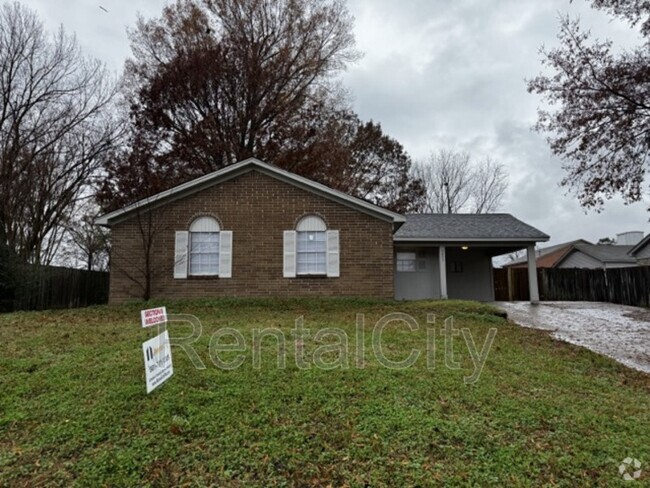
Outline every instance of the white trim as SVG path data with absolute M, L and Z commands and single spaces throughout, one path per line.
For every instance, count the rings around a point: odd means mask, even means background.
M 187 279 L 188 274 L 189 252 L 189 231 L 176 231 L 175 234 L 174 267 L 174 279 Z
M 321 217 L 314 215 L 308 215 L 301 218 L 297 224 L 295 230 L 298 232 L 322 232 L 327 231 L 327 226 L 325 222 Z
M 232 278 L 232 253 L 233 231 L 220 231 L 220 238 L 219 261 L 219 278 Z
M 221 231 L 220 226 L 218 221 L 214 217 L 208 216 L 201 216 L 195 219 L 194 219 L 189 228 L 189 232 L 193 233 L 194 232 L 208 232 L 217 233 Z
M 395 222 L 405 222 L 406 218 L 402 215 L 388 210 L 290 172 L 268 164 L 254 158 L 250 158 L 185 183 L 102 216 L 94 220 L 97 225 L 109 226 L 126 218 L 127 214 L 141 208 L 158 204 L 154 208 L 165 203 L 188 195 L 253 170 L 257 170 L 265 174 L 346 205 L 368 213 L 376 217 Z
M 440 245 L 438 255 L 439 260 L 440 284 L 440 291 L 442 300 L 448 300 L 447 272 L 446 257 L 446 248 Z
M 529 287 L 530 303 L 534 305 L 538 304 L 540 300 L 538 284 L 537 269 L 537 260 L 535 248 L 535 245 L 532 244 L 527 247 L 526 256 L 527 254 L 527 262 Z
M 283 278 L 295 278 L 297 274 L 296 252 L 297 248 L 296 244 L 296 231 L 284 231 L 283 246 Z
M 327 277 L 334 278 L 340 277 L 340 255 L 339 234 L 339 230 L 330 230 L 326 232 L 326 273 Z
M 523 243 L 546 242 L 551 238 L 547 236 L 544 238 L 408 238 L 394 237 L 394 243 L 408 242 L 437 243 Z

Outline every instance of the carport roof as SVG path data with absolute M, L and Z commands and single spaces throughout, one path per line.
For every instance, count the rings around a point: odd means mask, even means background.
M 549 240 L 549 236 L 537 229 L 517 219 L 509 214 L 415 214 L 406 216 L 406 221 L 394 235 L 394 240 L 401 242 L 416 242 L 425 241 L 448 242 L 537 242 Z

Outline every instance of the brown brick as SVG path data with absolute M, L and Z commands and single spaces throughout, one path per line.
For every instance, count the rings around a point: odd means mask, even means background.
M 393 298 L 393 261 L 392 224 L 258 172 L 254 171 L 152 210 L 154 237 L 152 241 L 152 298 L 190 298 L 228 296 L 357 296 L 384 298 Z M 175 231 L 188 229 L 193 219 L 202 215 L 212 215 L 218 219 L 223 230 L 233 230 L 233 251 L 232 278 L 192 278 L 180 280 L 173 279 Z M 323 217 L 329 229 L 340 230 L 340 278 L 300 278 L 288 279 L 283 277 L 283 231 L 293 229 L 300 218 L 309 213 Z M 113 249 L 111 260 L 110 303 L 118 303 L 143 297 L 142 288 L 136 282 L 143 282 L 145 256 L 140 228 L 147 230 L 148 217 L 140 214 L 112 227 Z

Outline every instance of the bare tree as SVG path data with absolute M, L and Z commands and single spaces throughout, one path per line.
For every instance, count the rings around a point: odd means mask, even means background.
M 414 170 L 415 176 L 421 180 L 425 190 L 425 199 L 424 210 L 433 213 L 455 213 L 461 211 L 467 204 L 471 196 L 470 161 L 470 155 L 466 153 L 459 153 L 441 149 L 438 153 L 432 153 L 427 162 L 415 165 Z
M 0 4 L 0 194 L 2 198 L 0 209 L 0 224 L 9 247 L 22 261 L 47 264 L 52 259 L 63 232 L 62 224 L 70 218 L 70 214 L 90 178 L 102 164 L 102 159 L 118 135 L 109 109 L 116 89 L 101 62 L 84 57 L 75 38 L 67 35 L 62 29 L 52 36 L 48 35 L 34 12 L 16 2 Z
M 494 212 L 500 205 L 508 185 L 504 166 L 489 158 L 475 165 L 468 153 L 445 150 L 441 150 L 436 153 L 432 153 L 428 161 L 414 165 L 414 176 L 421 181 L 425 189 L 424 204 L 424 210 L 433 213 L 457 213 L 461 212 L 480 213 Z
M 110 245 L 109 233 L 108 229 L 96 225 L 95 221 L 102 211 L 89 202 L 85 202 L 82 206 L 75 210 L 75 218 L 64 226 L 65 236 L 62 240 L 63 251 L 59 253 L 66 266 L 73 267 L 83 265 L 85 269 L 90 270 L 104 271 L 108 270 L 108 265 Z
M 505 264 L 509 264 L 520 260 L 525 257 L 526 257 L 526 250 L 517 250 L 519 251 L 514 251 L 508 254 L 507 255 L 507 260 Z
M 423 209 L 427 212 L 438 213 L 457 213 L 461 212 L 478 213 L 484 213 L 493 212 L 498 209 L 508 186 L 508 179 L 504 166 L 489 157 L 478 163 L 474 163 L 469 153 L 441 150 L 431 154 L 428 161 L 417 164 L 412 168 L 415 178 L 421 180 L 425 192 Z
M 13 302 L 15 295 L 15 289 L 18 274 L 16 264 L 16 260 L 11 249 L 7 246 L 2 227 L 0 227 L 0 312 L 7 312 L 13 310 Z
M 471 212 L 476 214 L 494 212 L 499 208 L 508 187 L 508 178 L 504 166 L 488 157 L 476 165 L 471 174 L 472 178 L 471 199 Z
M 152 287 L 162 274 L 170 271 L 167 263 L 160 259 L 156 259 L 156 253 L 160 252 L 161 240 L 162 235 L 169 232 L 169 228 L 163 223 L 167 220 L 163 217 L 165 210 L 163 206 L 154 211 L 138 210 L 134 216 L 119 226 L 127 226 L 120 231 L 125 233 L 137 244 L 127 249 L 120 247 L 111 248 L 110 259 L 111 272 L 124 277 L 132 284 L 134 289 L 132 296 L 147 301 L 152 297 Z M 115 226 L 111 231 L 116 232 Z

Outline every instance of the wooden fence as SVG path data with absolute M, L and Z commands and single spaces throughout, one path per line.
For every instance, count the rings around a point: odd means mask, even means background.
M 17 274 L 14 285 L 0 287 L 0 312 L 24 310 L 34 310 L 76 308 L 108 303 L 109 273 L 56 267 L 46 267 L 22 266 Z
M 633 306 L 650 307 L 650 267 L 644 267 L 604 269 L 538 269 L 538 276 L 540 299 L 544 301 L 585 301 L 608 302 Z M 524 268 L 494 270 L 495 288 L 495 299 L 501 301 L 524 301 L 529 300 L 528 280 L 528 270 Z

